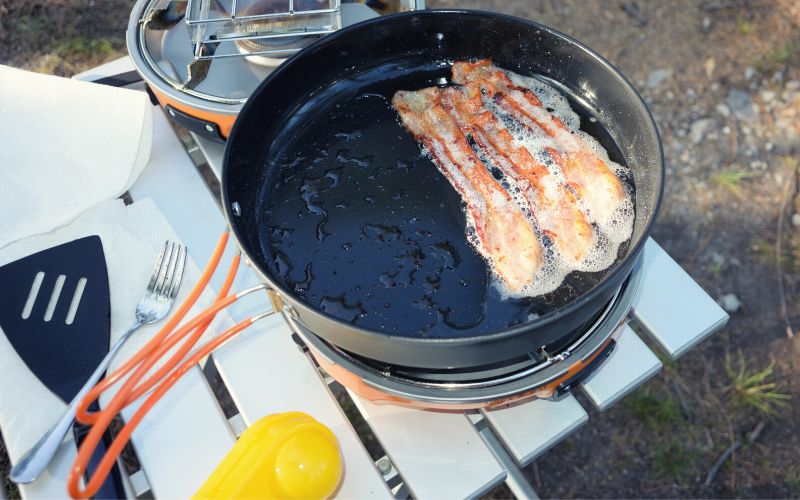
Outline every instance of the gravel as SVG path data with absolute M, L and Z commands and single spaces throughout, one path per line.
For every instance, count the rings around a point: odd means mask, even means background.
M 657 69 L 651 72 L 647 80 L 647 87 L 654 88 L 658 86 L 663 82 L 668 79 L 672 77 L 673 73 L 672 69 L 663 69 Z
M 724 310 L 729 313 L 734 313 L 740 310 L 742 304 L 740 300 L 736 295 L 732 293 L 727 293 L 729 294 L 722 295 L 717 301 Z
M 727 105 L 735 117 L 743 121 L 750 121 L 756 118 L 757 114 L 752 103 L 752 100 L 747 92 L 737 89 L 731 89 L 726 100 Z
M 695 120 L 690 126 L 689 137 L 693 144 L 699 144 L 703 139 L 707 132 L 715 128 L 716 128 L 716 123 L 713 119 L 707 118 Z

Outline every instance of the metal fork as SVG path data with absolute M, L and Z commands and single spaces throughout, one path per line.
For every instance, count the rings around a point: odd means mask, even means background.
M 181 284 L 186 258 L 186 246 L 167 241 L 158 257 L 152 274 L 144 294 L 137 305 L 134 324 L 113 346 L 86 383 L 71 402 L 63 416 L 22 458 L 12 469 L 10 477 L 15 483 L 26 484 L 35 480 L 52 460 L 74 420 L 78 403 L 98 382 L 114 357 L 129 337 L 143 325 L 154 323 L 162 319 L 167 315 L 173 304 Z

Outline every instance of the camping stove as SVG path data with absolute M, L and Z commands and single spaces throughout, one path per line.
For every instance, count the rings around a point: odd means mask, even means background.
M 557 399 L 563 396 L 600 366 L 613 350 L 617 339 L 628 320 L 628 314 L 636 297 L 642 272 L 641 256 L 627 279 L 604 308 L 592 319 L 571 332 L 565 332 L 560 342 L 539 348 L 503 362 L 458 369 L 431 369 L 392 365 L 368 359 L 346 351 L 325 341 L 301 325 L 288 314 L 283 315 L 295 334 L 296 341 L 307 349 L 322 369 L 340 383 L 361 397 L 378 404 L 391 404 L 409 407 L 445 410 L 459 410 L 500 407 L 537 398 Z
M 126 38 L 129 55 L 153 95 L 173 120 L 201 137 L 219 142 L 224 141 L 230 133 L 236 117 L 247 99 L 264 79 L 287 58 L 322 37 L 339 29 L 377 16 L 425 8 L 423 0 L 138 0 L 131 12 Z

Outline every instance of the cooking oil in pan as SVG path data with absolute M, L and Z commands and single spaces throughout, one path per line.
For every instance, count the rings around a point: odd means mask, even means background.
M 387 65 L 327 87 L 294 115 L 303 117 L 304 127 L 277 141 L 267 157 L 280 168 L 273 169 L 260 194 L 259 236 L 264 254 L 270 257 L 270 273 L 304 302 L 336 318 L 393 335 L 436 337 L 463 337 L 503 330 L 513 325 L 531 321 L 582 296 L 615 266 L 600 272 L 571 272 L 556 291 L 535 297 L 509 298 L 492 285 L 491 275 L 484 260 L 467 241 L 465 215 L 460 197 L 400 123 L 390 100 L 395 91 L 448 83 L 449 69 L 446 64 L 431 64 L 428 71 L 410 71 Z M 572 109 L 579 113 L 582 129 L 597 139 L 613 161 L 624 165 L 624 158 L 610 135 L 582 102 L 567 95 Z M 627 242 L 619 247 L 617 260 L 626 255 Z

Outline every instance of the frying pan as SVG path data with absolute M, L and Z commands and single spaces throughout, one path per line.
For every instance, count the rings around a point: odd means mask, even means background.
M 552 345 L 594 319 L 624 283 L 641 253 L 661 202 L 664 174 L 663 155 L 656 125 L 637 91 L 609 62 L 577 41 L 538 23 L 500 14 L 465 10 L 431 10 L 388 16 L 354 25 L 323 38 L 286 61 L 257 88 L 241 111 L 225 149 L 222 185 L 224 211 L 237 241 L 271 291 L 274 303 L 301 329 L 355 355 L 388 364 L 438 369 L 476 366 L 506 360 Z M 393 92 L 448 83 L 452 61 L 490 58 L 501 68 L 541 79 L 561 91 L 581 118 L 581 127 L 600 141 L 613 160 L 629 166 L 635 191 L 634 232 L 611 268 L 601 273 L 572 273 L 554 293 L 524 301 L 504 300 L 492 285 L 484 261 L 466 244 L 464 215 L 459 197 L 399 123 L 389 103 Z M 420 293 L 437 297 L 435 306 L 420 300 Z

